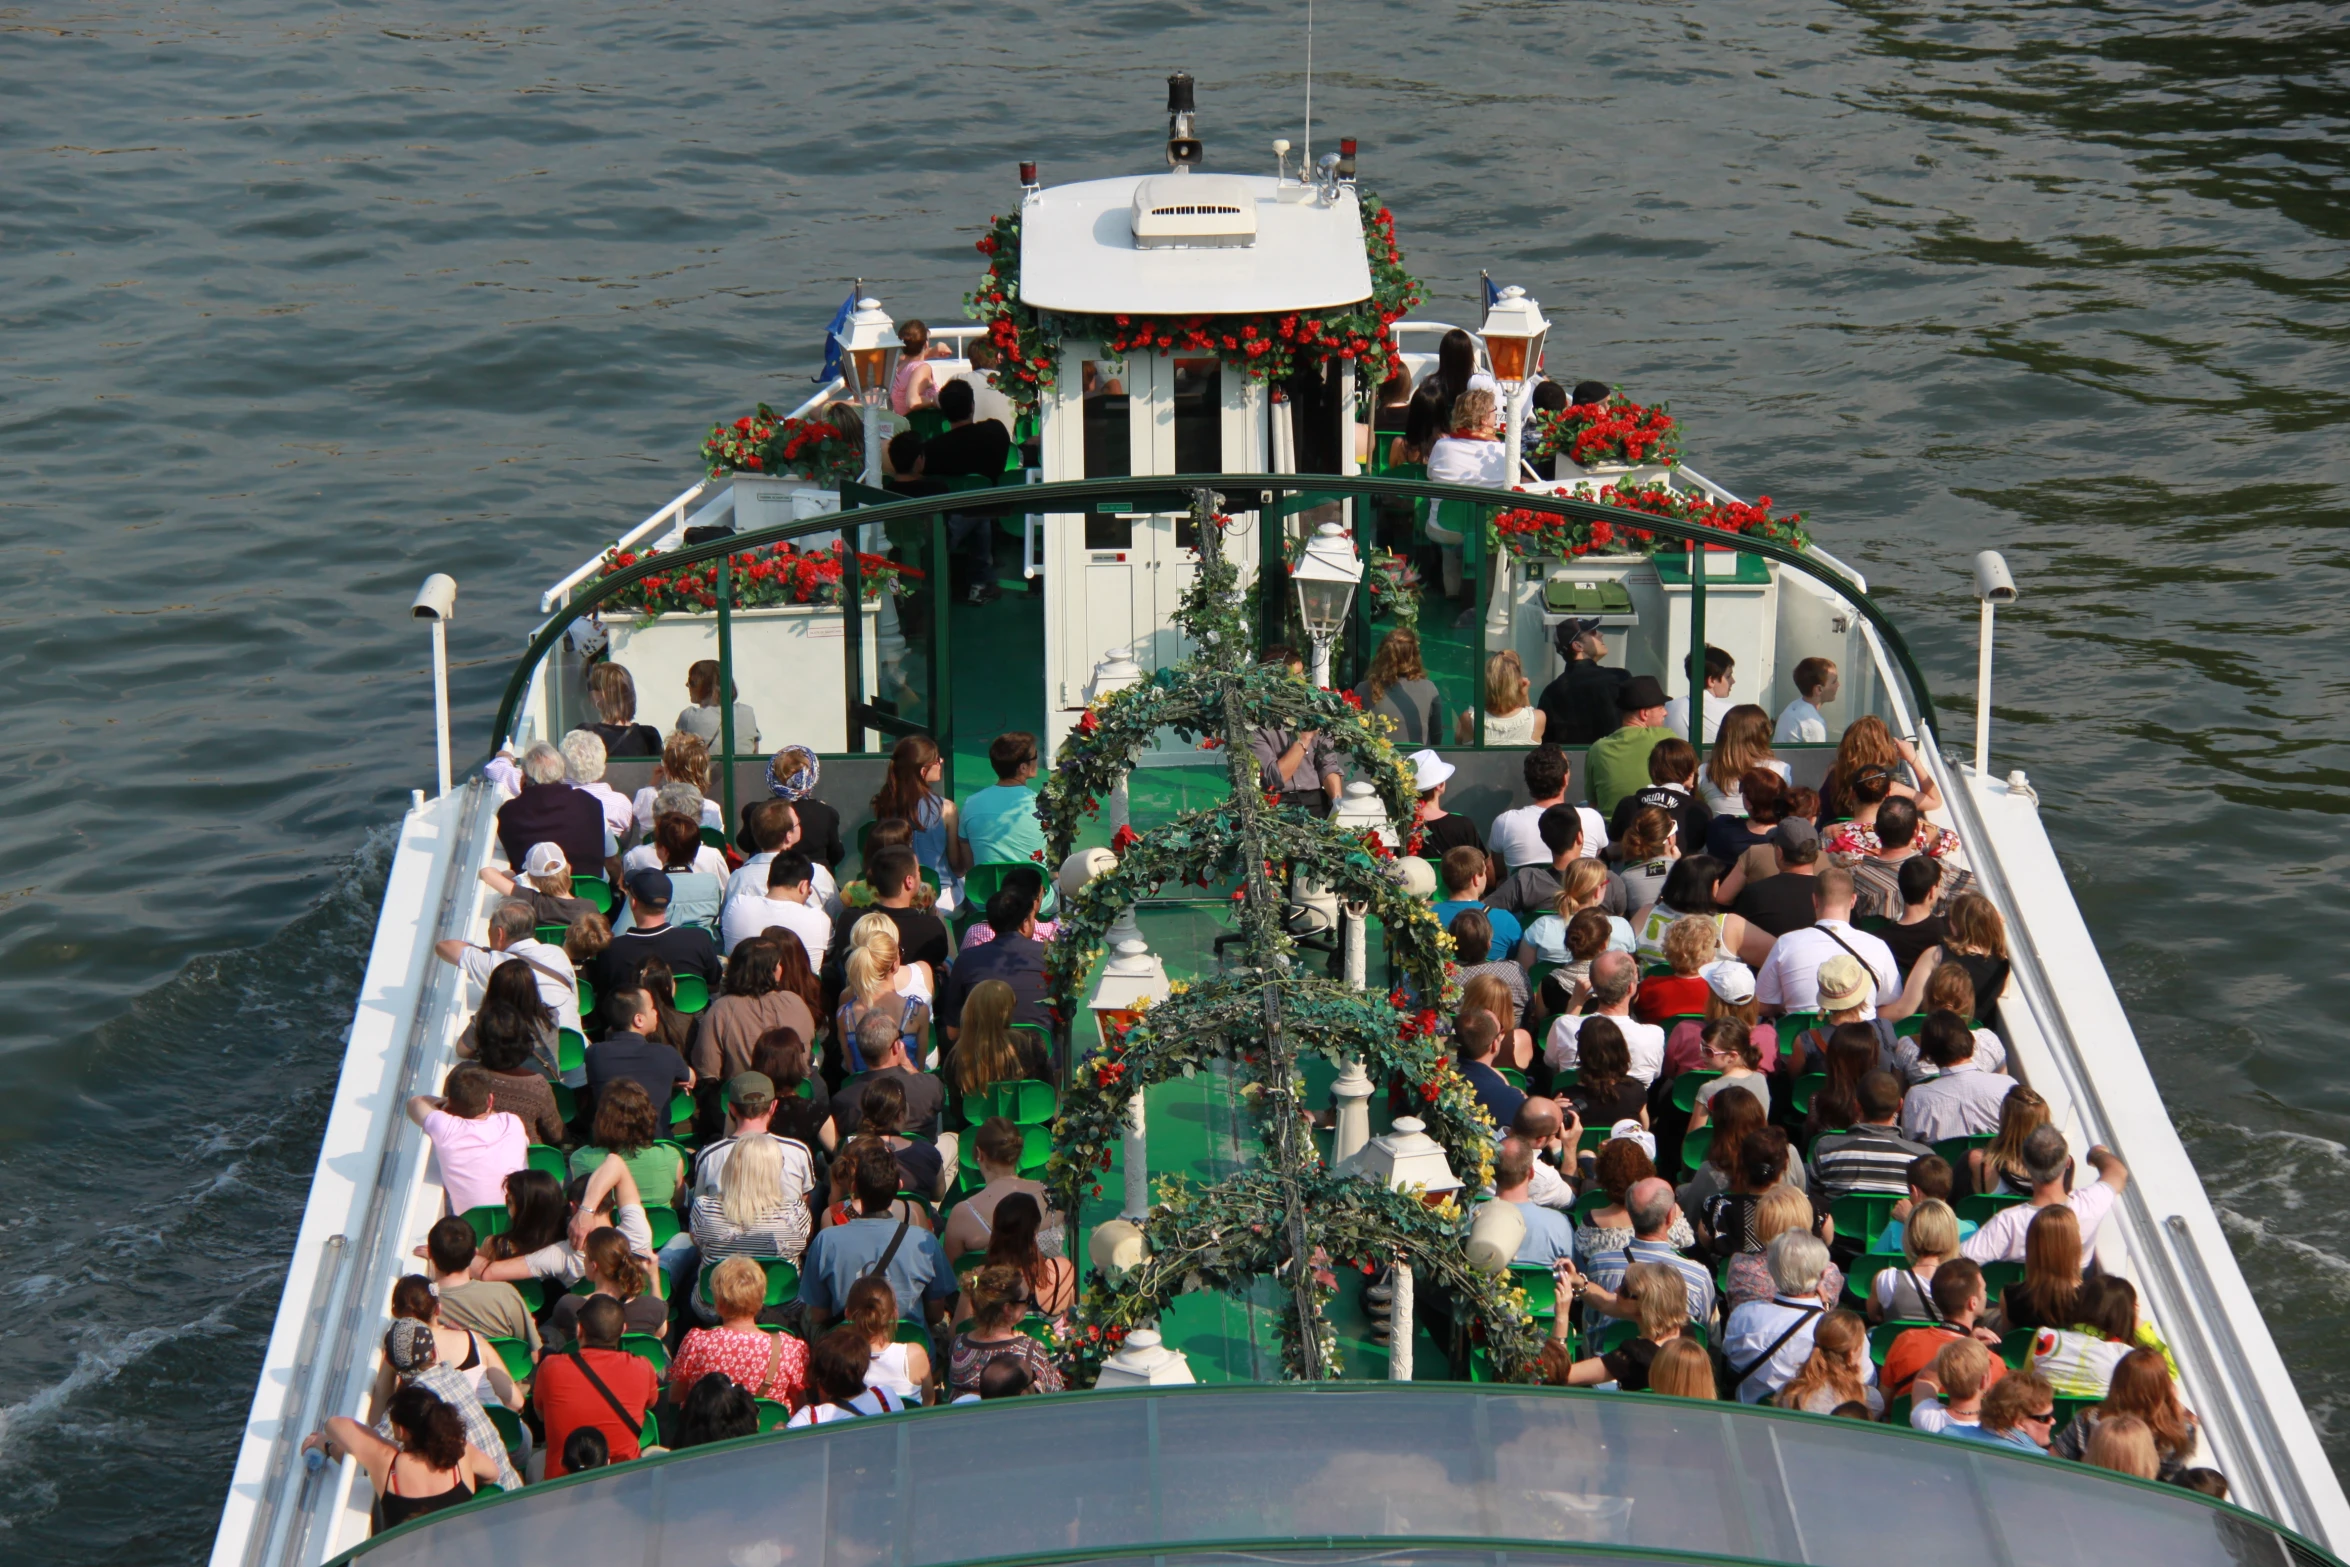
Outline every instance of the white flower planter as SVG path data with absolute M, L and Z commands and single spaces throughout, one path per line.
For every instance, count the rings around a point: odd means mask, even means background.
M 736 610 L 730 616 L 734 679 L 739 699 L 753 708 L 767 753 L 787 744 L 808 745 L 821 752 L 841 752 L 847 745 L 844 617 L 835 605 L 805 605 Z M 617 614 L 606 617 L 612 659 L 628 669 L 636 685 L 640 720 L 669 733 L 678 711 L 687 705 L 686 673 L 694 661 L 718 658 L 716 613 L 671 613 L 639 626 Z M 883 603 L 867 602 L 861 623 L 866 692 L 885 688 L 880 659 Z M 749 736 L 737 736 L 737 753 L 751 753 Z
M 1570 461 L 1563 464 L 1556 492 L 1586 499 L 1595 499 L 1602 487 L 1642 485 L 1669 480 L 1674 470 L 1672 465 L 1610 466 L 1583 467 Z

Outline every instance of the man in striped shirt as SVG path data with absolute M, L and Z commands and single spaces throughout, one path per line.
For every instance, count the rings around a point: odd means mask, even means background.
M 1908 1191 L 1911 1161 L 1933 1154 L 1931 1148 L 1901 1136 L 1897 1128 L 1903 1097 L 1898 1080 L 1889 1072 L 1878 1068 L 1864 1075 L 1857 1086 L 1860 1122 L 1850 1130 L 1826 1133 L 1816 1140 L 1810 1158 L 1811 1189 L 1818 1200 L 1829 1205 L 1851 1193 L 1905 1195 Z

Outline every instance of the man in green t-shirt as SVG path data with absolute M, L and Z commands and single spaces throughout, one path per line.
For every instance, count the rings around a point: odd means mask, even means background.
M 1655 677 L 1636 675 L 1626 682 L 1617 698 L 1622 726 L 1588 745 L 1586 771 L 1591 801 L 1604 817 L 1610 815 L 1619 801 L 1648 785 L 1648 753 L 1673 734 L 1665 725 L 1667 698 Z
M 1037 737 L 1027 732 L 1011 732 L 998 736 L 991 744 L 988 757 L 999 782 L 970 795 L 960 806 L 961 831 L 971 850 L 974 864 L 1005 863 L 1040 864 L 1045 843 L 1036 811 L 1036 795 L 1027 785 L 1039 773 Z

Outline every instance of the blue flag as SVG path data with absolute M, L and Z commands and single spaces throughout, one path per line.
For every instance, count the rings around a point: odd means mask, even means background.
M 1489 275 L 1481 271 L 1481 280 L 1483 288 L 1483 303 L 1487 311 L 1491 310 L 1501 297 L 1501 289 L 1492 282 Z
M 859 280 L 828 325 L 823 366 L 818 376 L 811 379 L 817 382 L 829 382 L 841 374 L 842 337 L 847 331 L 856 306 L 861 280 Z

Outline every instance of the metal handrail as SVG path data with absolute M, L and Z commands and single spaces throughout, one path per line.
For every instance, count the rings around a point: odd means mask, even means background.
M 946 510 L 983 514 L 1000 510 L 1045 515 L 1084 509 L 1089 502 L 1184 493 L 1207 487 L 1231 497 L 1305 489 L 1336 495 L 1451 501 L 1489 509 L 1520 509 L 1635 528 L 1695 545 L 1710 544 L 1766 558 L 1818 580 L 1854 606 L 1882 638 L 1914 700 L 1918 721 L 1931 735 L 1940 733 L 1930 693 L 1904 638 L 1858 584 L 1803 551 L 1775 542 L 1576 498 L 1384 476 L 1311 474 L 1212 474 L 1086 479 L 915 498 L 856 510 L 853 526 L 866 526 L 930 517 Z M 645 577 L 780 542 L 840 530 L 845 522 L 839 513 L 746 531 L 655 555 L 605 577 L 542 625 L 506 685 L 489 745 L 493 752 L 509 738 L 532 671 L 576 620 Z

